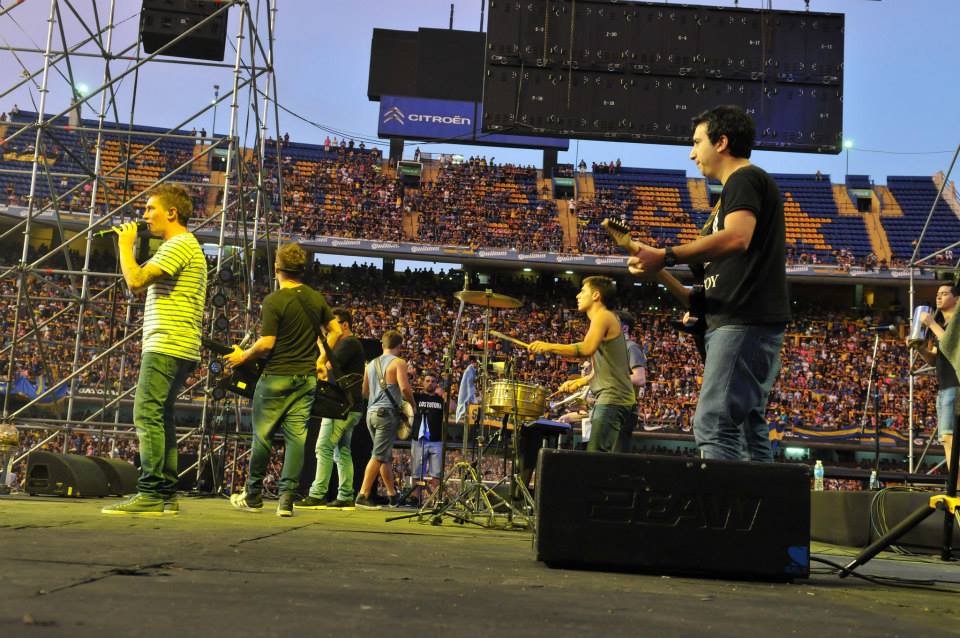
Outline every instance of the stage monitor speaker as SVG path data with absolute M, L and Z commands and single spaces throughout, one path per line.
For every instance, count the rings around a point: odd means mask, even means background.
M 151 54 L 188 31 L 222 7 L 222 3 L 212 0 L 143 0 L 141 16 L 140 31 L 145 53 Z M 224 61 L 228 9 L 206 23 L 172 46 L 164 50 L 160 55 L 216 61 Z
M 71 454 L 63 455 L 45 451 L 35 451 L 28 455 L 25 488 L 29 495 L 46 495 L 66 497 L 101 497 L 111 494 L 106 476 L 97 463 L 87 457 Z
M 540 452 L 537 471 L 535 557 L 548 565 L 776 580 L 788 580 L 809 576 L 810 498 L 808 470 L 805 466 L 691 459 L 625 454 L 607 454 L 545 449 Z
M 110 494 L 118 496 L 123 496 L 137 492 L 138 470 L 133 464 L 122 460 L 105 457 L 94 456 L 89 458 L 100 467 L 107 481 Z

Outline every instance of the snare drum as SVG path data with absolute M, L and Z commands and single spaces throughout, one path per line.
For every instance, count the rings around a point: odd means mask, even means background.
M 539 417 L 545 412 L 546 391 L 539 386 L 502 380 L 491 383 L 486 389 L 485 396 L 487 410 L 492 414 L 500 416 L 511 415 L 516 411 L 518 416 L 527 417 Z M 516 403 L 517 409 L 513 410 Z

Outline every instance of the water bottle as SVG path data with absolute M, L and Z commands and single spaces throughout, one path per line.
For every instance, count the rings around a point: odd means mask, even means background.
M 875 469 L 871 471 L 869 482 L 869 490 L 879 490 L 880 488 L 877 472 Z
M 814 491 L 824 491 L 824 468 L 821 460 L 817 460 L 813 471 L 814 475 Z

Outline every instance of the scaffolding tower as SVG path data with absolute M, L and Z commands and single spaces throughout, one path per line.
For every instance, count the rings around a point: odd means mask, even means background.
M 8 470 L 34 450 L 62 436 L 65 453 L 71 432 L 94 433 L 99 455 L 108 441 L 135 434 L 130 407 L 136 384 L 142 302 L 129 293 L 120 274 L 112 232 L 102 230 L 140 216 L 136 208 L 150 189 L 164 182 L 184 182 L 198 194 L 203 212 L 189 224 L 208 254 L 211 299 L 204 316 L 204 334 L 225 342 L 238 332 L 249 336 L 253 331 L 254 285 L 261 278 L 254 254 L 279 242 L 283 218 L 280 161 L 265 161 L 269 151 L 280 154 L 279 118 L 273 62 L 277 9 L 275 0 L 223 0 L 213 13 L 150 55 L 142 53 L 139 2 L 133 15 L 117 16 L 118 4 L 66 0 L 50 0 L 45 20 L 19 2 L 0 7 L 0 33 L 45 34 L 44 46 L 16 46 L 0 35 L 0 56 L 6 54 L 22 72 L 8 87 L 0 86 L 0 100 L 28 93 L 33 111 L 15 108 L 7 122 L 0 122 L 0 182 L 8 193 L 0 205 L 0 304 L 5 324 L 0 334 L 0 386 L 3 390 L 1 422 L 44 433 L 29 450 L 10 459 Z M 232 439 L 234 465 L 239 457 L 236 443 L 241 411 L 238 400 L 213 393 L 212 353 L 206 352 L 195 376 L 178 398 L 178 407 L 200 413 L 192 426 L 178 424 L 178 442 L 190 439 L 197 447 L 197 461 L 180 473 L 196 472 L 198 479 L 205 464 L 225 469 L 225 450 Z M 163 53 L 219 16 L 229 19 L 225 63 L 167 57 Z M 191 114 L 164 128 L 141 126 L 136 113 L 137 100 L 160 98 L 186 107 Z M 184 93 L 164 70 L 176 68 L 176 79 L 202 72 L 217 78 L 213 100 Z M 88 90 L 77 82 L 75 69 L 93 61 L 102 72 L 100 85 Z M 164 94 L 138 95 L 143 79 L 160 77 Z M 229 104 L 226 134 L 215 131 L 219 104 Z M 192 150 L 172 163 L 162 149 L 172 143 Z M 214 123 L 209 135 L 198 136 L 195 129 L 212 114 Z M 217 434 L 213 426 L 227 422 L 232 414 L 236 428 Z M 138 261 L 145 261 L 150 242 L 140 239 Z M 35 392 L 19 393 L 24 380 L 36 379 Z M 214 472 L 212 489 L 221 489 L 224 480 Z M 17 183 L 27 186 L 21 200 L 15 191 Z M 217 170 L 210 170 L 211 159 L 220 160 Z M 219 466 L 211 460 L 221 452 Z

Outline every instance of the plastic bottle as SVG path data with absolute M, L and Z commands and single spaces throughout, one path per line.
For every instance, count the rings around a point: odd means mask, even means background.
M 869 490 L 879 490 L 880 488 L 877 472 L 875 469 L 871 471 L 869 482 Z
M 817 460 L 814 467 L 814 491 L 824 491 L 824 468 L 821 460 Z

